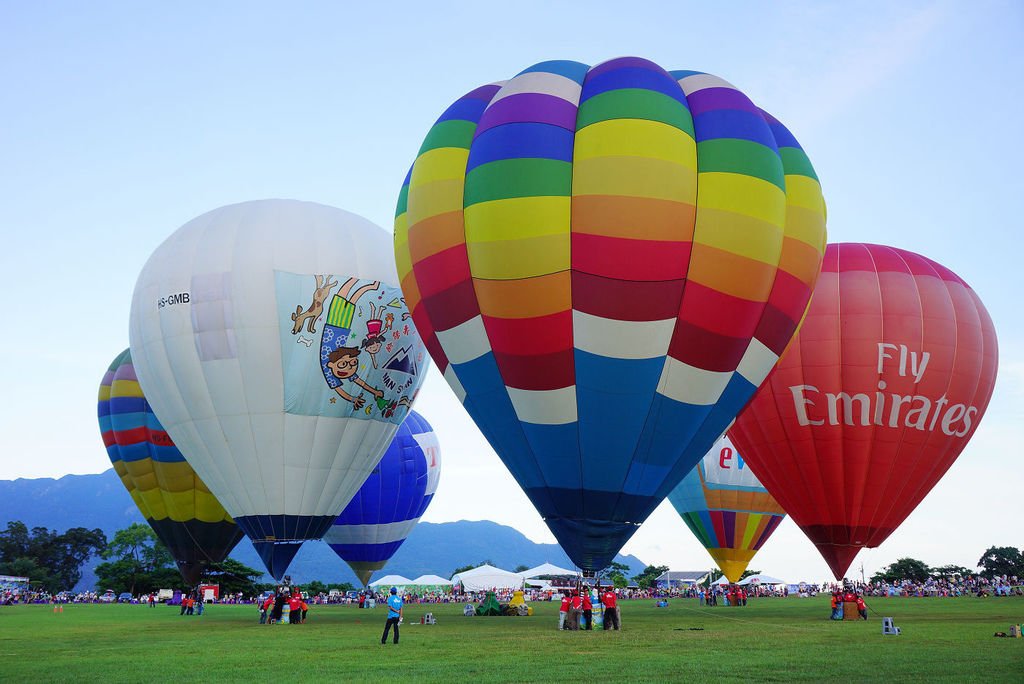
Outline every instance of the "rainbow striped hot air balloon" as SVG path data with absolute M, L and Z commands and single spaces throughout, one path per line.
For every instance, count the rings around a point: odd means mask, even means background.
M 453 103 L 428 133 L 399 196 L 395 225 L 395 250 L 401 284 L 414 321 L 441 372 L 574 562 L 586 570 L 603 568 L 660 501 L 702 457 L 765 378 L 797 329 L 819 271 L 825 240 L 825 208 L 819 183 L 806 154 L 788 130 L 725 80 L 695 71 L 668 71 L 647 60 L 627 56 L 594 66 L 565 61 L 538 63 L 508 81 L 480 87 Z
M 109 457 L 118 475 L 142 514 L 174 558 L 182 576 L 189 585 L 197 584 L 205 565 L 223 561 L 242 537 L 242 532 L 191 467 L 166 433 L 144 397 L 136 377 L 129 349 L 116 357 L 104 375 L 99 390 L 98 415 L 101 434 Z
M 728 438 L 723 436 L 667 497 L 686 524 L 707 550 L 730 582 L 738 582 L 752 559 L 785 517 L 785 512 L 747 466 Z
M 413 530 L 432 500 L 440 479 L 440 452 L 437 438 L 431 425 L 420 415 L 413 410 L 401 425 L 381 460 L 326 534 L 323 540 L 350 566 L 365 587 L 373 572 L 382 569 Z

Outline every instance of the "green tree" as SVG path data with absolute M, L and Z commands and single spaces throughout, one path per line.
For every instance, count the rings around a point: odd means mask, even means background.
M 521 564 L 516 566 L 513 570 L 513 572 L 518 573 L 523 572 L 530 569 L 529 567 L 523 564 Z
M 102 549 L 106 543 L 106 537 L 100 529 L 72 528 L 62 533 L 42 527 L 29 528 L 21 521 L 9 521 L 6 531 L 0 532 L 0 566 L 8 569 L 7 574 L 18 574 L 11 571 L 12 564 L 31 571 L 30 578 L 37 587 L 53 593 L 63 590 L 69 590 L 81 579 L 81 566 L 93 553 Z
M 930 569 L 932 578 L 950 580 L 966 578 L 975 574 L 967 568 L 960 566 L 951 564 Z
M 645 589 L 651 587 L 660 575 L 669 570 L 668 566 L 657 566 L 649 565 L 640 573 L 634 576 L 633 579 L 641 589 Z
M 751 576 L 761 574 L 761 570 L 746 570 L 741 574 L 740 580 L 744 579 Z
M 630 569 L 628 565 L 614 561 L 613 560 L 610 564 L 596 574 L 596 578 L 600 581 L 611 582 L 615 587 L 622 588 L 628 586 L 628 580 L 626 574 Z
M 1004 575 L 1020 577 L 1024 575 L 1024 556 L 1020 550 L 1014 547 L 997 547 L 993 546 L 986 550 L 978 562 L 978 567 L 982 568 L 981 575 L 987 578 Z
M 929 579 L 931 575 L 931 569 L 924 562 L 910 558 L 902 558 L 872 575 L 872 582 L 892 582 L 906 580 L 911 580 L 917 582 L 923 582 Z
M 147 524 L 134 523 L 128 527 L 118 531 L 100 555 L 108 561 L 96 567 L 95 572 L 104 589 L 135 594 L 169 586 L 181 585 L 181 581 L 173 567 L 173 557 Z
M 209 564 L 203 572 L 203 581 L 220 585 L 221 595 L 241 593 L 246 596 L 252 596 L 258 594 L 257 581 L 263 575 L 263 571 L 247 566 L 236 560 L 228 558 L 221 562 Z

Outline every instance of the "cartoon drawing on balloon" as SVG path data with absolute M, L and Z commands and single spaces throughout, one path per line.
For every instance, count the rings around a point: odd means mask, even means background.
M 286 412 L 302 415 L 349 417 L 400 423 L 410 408 L 422 379 L 421 369 L 426 361 L 426 352 L 412 321 L 405 322 L 408 312 L 399 288 L 380 282 L 334 274 L 305 275 L 278 271 L 276 277 Z
M 311 305 L 304 312 L 301 304 L 296 307 L 295 313 L 291 314 L 291 320 L 295 322 L 291 333 L 296 336 L 302 329 L 305 322 L 307 331 L 311 334 L 316 334 L 315 324 L 322 312 L 324 303 L 331 290 L 339 282 L 331 280 L 332 276 L 315 275 L 316 285 Z
M 394 315 L 389 313 L 381 319 L 381 314 L 387 306 L 382 304 L 379 309 L 372 303 L 369 303 L 370 317 L 367 321 L 367 335 L 361 344 L 361 348 L 369 353 L 374 369 L 378 368 L 376 357 L 386 340 L 384 333 L 392 328 L 394 320 Z
M 340 347 L 329 353 L 326 365 L 330 372 L 330 377 L 325 371 L 325 378 L 328 384 L 340 397 L 353 404 L 355 409 L 362 409 L 365 403 L 365 399 L 362 395 L 352 396 L 341 387 L 345 381 L 349 381 L 374 395 L 378 401 L 382 399 L 384 395 L 382 390 L 372 387 L 358 376 L 359 357 L 360 349 L 353 347 Z

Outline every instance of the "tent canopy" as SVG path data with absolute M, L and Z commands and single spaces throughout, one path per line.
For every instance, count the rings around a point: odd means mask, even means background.
M 527 579 L 543 576 L 576 576 L 578 571 L 566 569 L 546 562 L 545 563 L 525 571 L 518 573 L 522 578 Z
M 476 568 L 453 575 L 451 579 L 453 584 L 461 584 L 466 591 L 478 591 L 502 588 L 521 588 L 523 584 L 523 579 L 521 575 L 507 571 L 486 564 Z
M 409 582 L 409 584 L 419 586 L 434 586 L 438 585 L 451 586 L 453 583 L 449 580 L 434 574 L 425 574 Z
M 394 586 L 399 587 L 403 587 L 407 585 L 413 584 L 413 582 L 407 578 L 400 575 L 388 575 L 369 584 L 370 587 L 377 588 Z
M 764 574 L 757 575 L 752 575 L 740 581 L 738 585 L 758 584 L 767 585 L 786 584 L 786 582 L 780 579 Z
M 713 582 L 712 581 L 712 585 L 729 585 L 730 583 L 728 579 L 723 575 Z

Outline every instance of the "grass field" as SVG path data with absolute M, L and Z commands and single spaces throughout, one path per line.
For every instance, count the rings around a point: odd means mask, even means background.
M 557 603 L 534 603 L 535 615 L 527 618 L 464 618 L 459 605 L 406 606 L 407 624 L 431 610 L 439 620 L 436 626 L 405 624 L 399 646 L 379 644 L 386 611 L 343 606 L 312 606 L 307 624 L 261 626 L 254 606 L 211 606 L 203 616 L 181 617 L 176 607 L 133 605 L 72 605 L 56 616 L 48 606 L 0 606 L 0 680 L 5 681 L 371 681 L 636 681 L 640 682 L 761 681 L 1024 681 L 1024 639 L 995 639 L 992 634 L 1024 620 L 1024 598 L 874 599 L 868 606 L 875 612 L 868 622 L 830 622 L 827 596 L 810 599 L 753 599 L 746 608 L 700 608 L 695 600 L 675 600 L 666 609 L 655 609 L 652 601 L 622 602 L 622 632 L 557 632 Z M 894 616 L 902 636 L 881 636 L 882 615 Z

